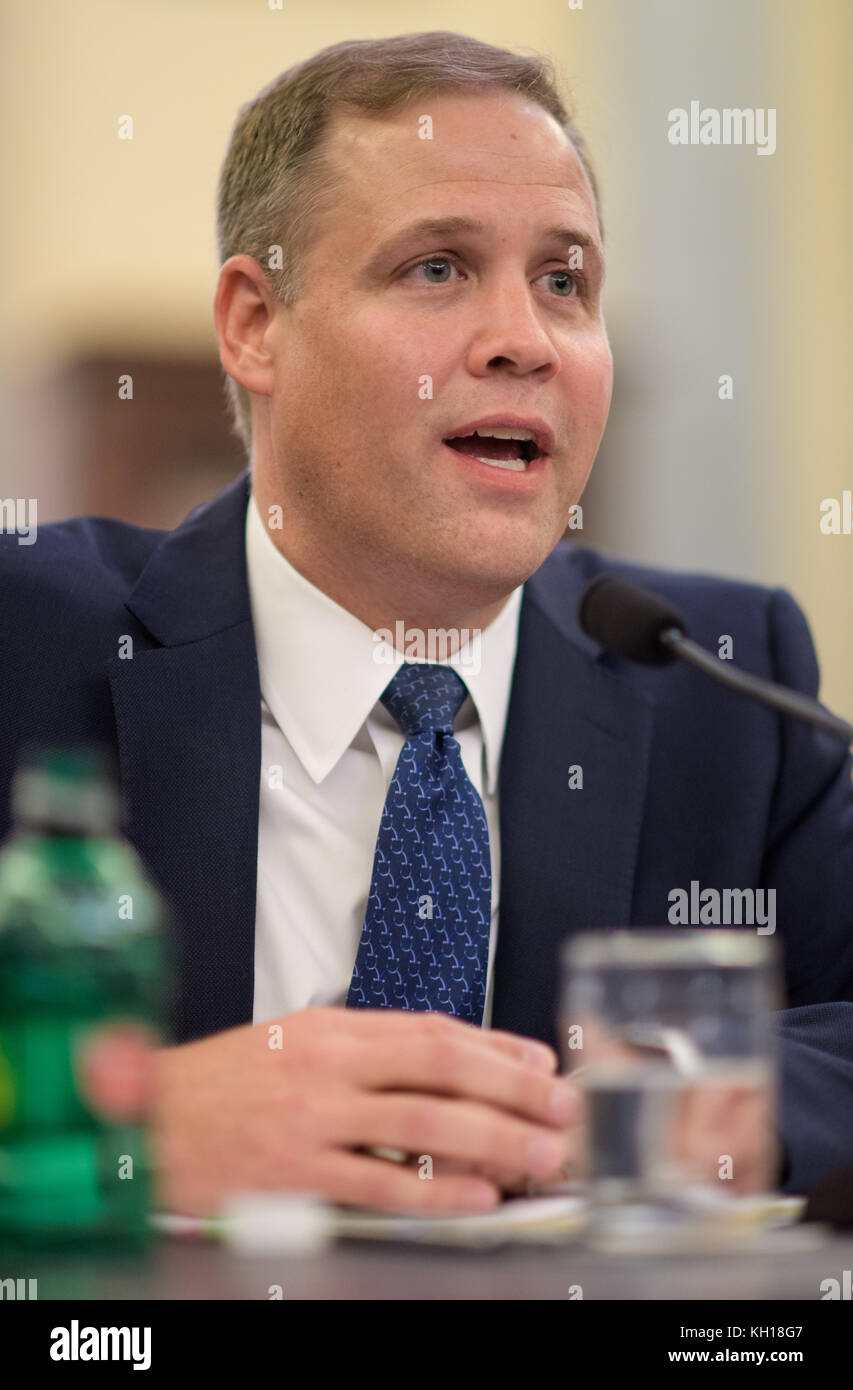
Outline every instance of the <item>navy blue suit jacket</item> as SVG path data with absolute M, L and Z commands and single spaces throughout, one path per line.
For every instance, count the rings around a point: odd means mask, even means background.
M 694 638 L 715 649 L 722 633 L 732 634 L 736 664 L 815 695 L 819 672 L 806 620 L 788 593 L 725 580 L 642 569 L 572 544 L 560 546 L 525 586 L 500 780 L 501 902 L 492 1024 L 556 1044 L 557 951 L 564 938 L 586 926 L 666 925 L 672 887 L 775 887 L 778 938 L 784 951 L 788 1007 L 778 1015 L 782 1079 L 780 1130 L 786 1154 L 785 1190 L 801 1193 L 853 1156 L 853 795 L 849 757 L 840 742 L 727 691 L 687 666 L 647 669 L 612 658 L 578 630 L 575 607 L 585 583 L 606 568 L 646 584 L 678 605 Z M 0 535 L 0 839 L 10 828 L 9 785 L 19 747 L 26 741 L 103 741 L 118 751 L 126 832 L 172 904 L 178 926 L 178 990 L 173 1039 L 188 1040 L 251 1021 L 260 761 L 260 689 L 247 583 L 243 526 L 250 482 L 247 471 L 170 533 L 105 519 L 78 518 L 40 528 L 35 545 L 19 545 L 15 534 Z M 583 767 L 583 790 L 568 790 L 568 768 Z M 119 657 L 121 637 L 133 637 L 133 659 Z

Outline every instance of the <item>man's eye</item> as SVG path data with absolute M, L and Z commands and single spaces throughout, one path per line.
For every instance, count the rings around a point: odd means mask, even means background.
M 449 272 L 455 268 L 450 260 L 444 257 L 435 257 L 424 260 L 409 268 L 405 274 L 410 277 L 415 271 L 424 270 L 426 277 L 427 283 L 434 284 L 447 283 L 449 276 L 442 274 L 445 270 Z
M 577 296 L 581 295 L 583 287 L 580 276 L 569 271 L 559 269 L 547 273 L 546 277 L 552 281 L 552 287 L 558 297 L 571 297 L 573 290 L 577 290 Z

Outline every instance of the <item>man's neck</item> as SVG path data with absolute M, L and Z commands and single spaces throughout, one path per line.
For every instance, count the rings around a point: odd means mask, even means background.
M 419 640 L 431 648 L 437 634 L 446 634 L 447 653 L 451 654 L 492 623 L 508 602 L 509 593 L 497 600 L 483 603 L 455 592 L 439 593 L 442 583 L 421 579 L 417 594 L 411 593 L 406 583 L 377 583 L 375 577 L 362 575 L 355 578 L 317 565 L 305 566 L 300 564 L 280 545 L 281 553 L 304 578 L 375 632 L 382 632 L 386 640 L 399 649 L 410 650 Z

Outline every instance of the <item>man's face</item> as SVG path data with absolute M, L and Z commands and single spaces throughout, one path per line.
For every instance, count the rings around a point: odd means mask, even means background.
M 278 306 L 266 340 L 275 360 L 267 449 L 254 459 L 283 507 L 296 552 L 334 555 L 337 572 L 357 578 L 366 565 L 402 588 L 418 582 L 488 602 L 503 596 L 537 569 L 559 538 L 587 480 L 605 423 L 611 394 L 612 360 L 600 306 L 602 262 L 594 198 L 577 155 L 550 115 L 508 92 L 420 98 L 388 119 L 338 114 L 329 133 L 327 153 L 340 179 L 334 211 L 320 214 L 302 264 L 303 294 L 288 308 Z M 535 433 L 534 441 L 444 442 L 470 435 L 480 421 L 482 427 Z M 431 116 L 433 139 L 419 139 L 419 116 Z M 577 257 L 580 244 L 583 270 L 568 268 Z

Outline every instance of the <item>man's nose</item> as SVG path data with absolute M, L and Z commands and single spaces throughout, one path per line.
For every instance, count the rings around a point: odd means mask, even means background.
M 519 376 L 536 373 L 548 380 L 560 367 L 560 355 L 543 319 L 542 311 L 537 305 L 533 290 L 525 283 L 518 285 L 504 279 L 482 294 L 477 305 L 477 319 L 468 354 L 468 368 L 474 375 L 483 375 L 500 368 Z

